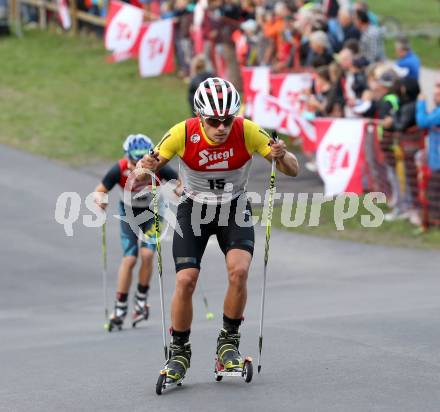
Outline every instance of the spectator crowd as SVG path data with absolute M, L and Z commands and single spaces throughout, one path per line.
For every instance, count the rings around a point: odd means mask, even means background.
M 175 32 L 175 52 L 179 75 L 189 82 L 189 104 L 194 88 L 199 82 L 214 74 L 224 76 L 241 88 L 240 66 L 267 66 L 275 73 L 298 71 L 312 72 L 314 80 L 311 88 L 303 92 L 307 117 L 340 117 L 373 119 L 380 132 L 379 142 L 385 165 L 383 178 L 387 181 L 391 212 L 386 215 L 386 220 L 407 219 L 416 225 L 440 222 L 440 117 L 440 79 L 437 79 L 434 95 L 436 109 L 430 115 L 427 110 L 425 97 L 421 95 L 419 86 L 420 60 L 412 50 L 408 38 L 400 37 L 395 40 L 395 62 L 385 60 L 384 33 L 377 16 L 369 9 L 367 2 L 346 0 L 324 0 L 320 1 L 294 0 L 277 1 L 271 0 L 163 0 L 130 0 L 131 4 L 144 8 L 146 20 L 173 18 Z M 313 172 L 316 168 L 312 157 L 306 166 Z M 421 212 L 429 206 L 430 210 L 428 218 Z
M 275 73 L 311 71 L 314 80 L 311 88 L 303 92 L 307 118 L 324 117 L 372 118 L 381 131 L 380 147 L 385 156 L 386 176 L 391 191 L 390 204 L 393 208 L 386 218 L 390 220 L 407 218 L 417 225 L 423 220 L 421 211 L 423 200 L 421 194 L 411 186 L 420 187 L 421 181 L 428 175 L 431 186 L 427 188 L 426 203 L 436 204 L 435 221 L 440 221 L 439 186 L 432 188 L 432 184 L 438 185 L 440 169 L 440 78 L 436 84 L 434 94 L 436 109 L 431 114 L 427 111 L 425 98 L 419 89 L 420 60 L 412 50 L 408 38 L 400 37 L 395 40 L 395 62 L 385 60 L 384 33 L 377 16 L 369 9 L 367 2 L 347 0 L 281 0 L 126 0 L 131 4 L 144 9 L 146 20 L 173 19 L 175 54 L 179 75 L 189 83 L 189 101 L 191 105 L 191 95 L 199 82 L 214 74 L 225 77 L 241 89 L 240 66 L 267 66 Z M 79 8 L 104 16 L 103 2 L 92 0 L 79 0 Z M 396 165 L 401 160 L 407 175 L 400 177 Z M 312 157 L 307 165 L 310 170 L 316 170 Z M 424 163 L 430 172 L 422 173 Z

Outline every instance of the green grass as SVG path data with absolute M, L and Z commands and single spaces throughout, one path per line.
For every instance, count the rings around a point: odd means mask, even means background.
M 388 17 L 396 18 L 401 24 L 402 31 L 411 34 L 411 32 L 422 32 L 427 35 L 410 35 L 411 46 L 420 58 L 424 66 L 435 68 L 439 68 L 440 64 L 440 39 L 439 35 L 440 21 L 440 0 L 425 0 L 415 3 L 409 0 L 368 0 L 370 9 L 381 18 Z M 394 44 L 393 40 L 386 40 L 386 47 L 387 56 L 392 59 L 395 59 Z
M 440 65 L 440 38 L 436 38 L 421 36 L 415 36 L 410 39 L 412 50 L 418 55 L 422 62 L 422 66 L 430 67 L 438 69 Z M 394 40 L 387 39 L 385 42 L 385 47 L 387 56 L 391 59 L 395 59 Z
M 361 223 L 361 216 L 372 216 L 363 205 L 363 199 L 360 200 L 358 212 L 351 218 L 343 221 L 343 230 L 338 230 L 335 220 L 335 201 L 330 201 L 323 204 L 319 216 L 319 224 L 315 226 L 310 226 L 311 201 L 309 199 L 304 221 L 297 227 L 287 227 L 282 223 L 281 214 L 281 206 L 274 207 L 273 222 L 274 227 L 298 233 L 366 243 L 371 244 L 379 244 L 414 248 L 435 249 L 440 250 L 440 230 L 434 228 L 424 233 L 420 233 L 416 228 L 407 221 L 383 222 L 380 226 L 373 228 L 364 227 Z M 290 220 L 294 221 L 296 210 L 296 205 L 293 205 L 293 209 L 290 216 L 286 216 Z M 261 209 L 253 210 L 257 215 L 261 216 Z M 384 213 L 386 213 L 386 208 L 381 207 Z
M 186 87 L 181 80 L 174 76 L 163 76 L 159 78 L 140 79 L 136 61 L 128 61 L 114 65 L 106 62 L 103 42 L 94 38 L 77 38 L 34 30 L 25 33 L 25 37 L 21 39 L 10 37 L 0 40 L 0 59 L 1 63 L 0 80 L 0 142 L 35 153 L 76 165 L 120 157 L 122 140 L 130 133 L 141 132 L 157 140 L 176 122 L 188 117 L 189 110 L 186 100 Z
M 135 60 L 112 65 L 105 62 L 106 53 L 101 40 L 70 37 L 38 31 L 28 31 L 21 40 L 11 36 L 0 40 L 0 59 L 2 63 L 0 73 L 0 142 L 71 164 L 78 165 L 113 160 L 121 157 L 121 144 L 127 133 L 142 132 L 157 140 L 172 125 L 188 116 L 189 110 L 186 100 L 186 85 L 175 76 L 163 76 L 159 78 L 139 79 Z M 405 222 L 385 223 L 377 229 L 364 229 L 359 222 L 359 214 L 345 223 L 346 230 L 337 231 L 334 224 L 332 203 L 325 203 L 319 227 L 309 227 L 305 224 L 291 230 L 302 233 L 359 241 L 415 247 L 440 248 L 440 231 L 436 230 L 417 236 L 413 234 L 414 228 Z M 281 227 L 280 210 L 275 211 L 274 224 Z
M 381 17 L 389 16 L 396 18 L 401 22 L 403 29 L 409 29 L 431 27 L 438 27 L 440 24 L 440 2 L 437 0 L 421 0 L 417 2 L 410 0 L 367 0 L 370 9 L 376 14 Z

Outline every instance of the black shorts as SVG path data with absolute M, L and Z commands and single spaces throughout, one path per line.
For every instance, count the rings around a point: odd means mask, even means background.
M 252 256 L 254 247 L 254 228 L 252 222 L 252 212 L 251 205 L 244 195 L 226 204 L 218 205 L 210 205 L 194 202 L 189 198 L 178 205 L 177 216 L 178 229 L 174 232 L 173 245 L 173 254 L 176 272 L 186 268 L 195 268 L 200 269 L 200 263 L 210 236 L 215 234 L 222 252 L 226 254 L 230 249 L 239 249 L 248 251 Z M 180 227 L 182 236 L 177 232 Z

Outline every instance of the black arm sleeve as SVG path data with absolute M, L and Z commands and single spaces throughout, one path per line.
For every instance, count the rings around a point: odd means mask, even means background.
M 158 173 L 160 181 L 161 180 L 169 181 L 174 179 L 177 180 L 178 178 L 178 174 L 171 166 L 167 165 L 166 165 L 162 167 Z
M 119 183 L 120 179 L 120 172 L 119 165 L 117 162 L 106 174 L 102 180 L 102 183 L 107 190 L 110 191 L 115 185 Z
M 376 111 L 378 119 L 383 119 L 388 116 L 391 116 L 393 113 L 393 109 L 392 105 L 388 101 L 380 100 L 377 104 L 377 111 Z
M 416 118 L 415 103 L 408 103 L 410 104 L 403 105 L 399 111 L 393 116 L 394 130 L 402 132 L 416 124 Z

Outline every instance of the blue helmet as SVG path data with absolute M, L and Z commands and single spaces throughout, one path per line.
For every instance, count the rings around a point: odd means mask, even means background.
M 138 161 L 146 154 L 148 154 L 153 147 L 153 143 L 150 138 L 142 134 L 132 134 L 127 137 L 123 144 L 123 149 L 125 153 L 130 160 Z

